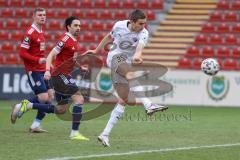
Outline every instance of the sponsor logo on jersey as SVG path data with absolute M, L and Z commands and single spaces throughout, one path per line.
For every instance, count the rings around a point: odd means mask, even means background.
M 24 43 L 29 43 L 30 41 L 29 37 L 25 37 L 24 39 Z
M 138 38 L 137 37 L 133 37 L 133 41 L 136 42 L 138 41 Z
M 41 42 L 40 45 L 40 51 L 44 51 L 45 49 L 45 42 Z

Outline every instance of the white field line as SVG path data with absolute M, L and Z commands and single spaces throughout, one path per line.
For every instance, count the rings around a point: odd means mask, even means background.
M 151 150 L 146 150 L 132 151 L 119 153 L 115 153 L 99 154 L 77 156 L 67 157 L 58 157 L 46 159 L 40 159 L 43 160 L 73 160 L 77 159 L 92 158 L 106 157 L 117 156 L 133 155 L 137 154 L 148 153 L 167 152 L 176 151 L 184 151 L 197 149 L 212 148 L 229 147 L 236 146 L 240 146 L 240 143 L 235 143 L 231 144 L 220 144 L 210 145 L 196 146 L 188 147 L 170 148 L 157 149 Z

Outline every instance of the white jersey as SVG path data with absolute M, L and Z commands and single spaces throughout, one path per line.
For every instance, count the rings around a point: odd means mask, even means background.
M 136 50 L 137 45 L 140 43 L 141 43 L 145 46 L 147 43 L 149 35 L 148 31 L 145 28 L 139 32 L 131 32 L 128 28 L 128 26 L 129 20 L 122 20 L 124 21 L 120 21 L 116 22 L 112 29 L 112 30 L 110 33 L 111 37 L 114 39 L 113 44 L 108 54 L 107 60 L 107 64 L 111 69 L 111 65 L 112 57 L 116 54 L 122 53 L 127 55 L 128 59 L 127 60 L 128 63 L 131 63 L 132 58 Z

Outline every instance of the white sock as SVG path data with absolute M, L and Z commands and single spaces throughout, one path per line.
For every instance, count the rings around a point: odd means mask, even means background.
M 139 99 L 142 103 L 146 111 L 152 104 L 152 103 L 150 99 L 145 97 L 143 98 L 139 98 Z
M 40 126 L 41 120 L 37 119 L 35 119 L 30 128 L 32 129 L 36 128 Z
M 134 96 L 138 96 L 137 97 L 142 103 L 146 111 L 152 104 L 152 103 L 150 99 L 148 98 L 147 97 L 144 92 L 139 92 L 141 93 L 137 93 L 139 94 Z M 133 88 L 136 88 L 134 89 L 132 88 L 130 89 L 136 90 L 135 89 L 138 88 L 137 90 L 141 88 L 142 91 L 143 88 L 139 82 L 135 80 L 131 81 L 130 82 L 130 86 L 136 86 Z
M 119 118 L 121 118 L 124 112 L 125 107 L 122 105 L 118 103 L 117 103 L 111 114 L 110 118 L 103 132 L 102 131 L 102 135 L 104 135 L 108 136 L 110 133 L 113 127 L 117 122 Z
M 27 104 L 27 108 L 30 109 L 32 109 L 33 105 L 34 104 L 30 102 L 30 103 Z
M 78 134 L 79 131 L 77 130 L 71 130 L 70 137 L 72 137 Z

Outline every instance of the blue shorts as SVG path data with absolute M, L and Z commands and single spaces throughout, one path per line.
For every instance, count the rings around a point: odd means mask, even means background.
M 55 95 L 56 101 L 57 101 L 59 105 L 63 105 L 68 103 L 71 96 L 75 94 L 75 93 L 79 91 L 79 89 L 75 82 L 75 80 L 70 76 L 68 76 L 61 74 L 57 76 L 52 76 L 51 79 L 51 85 L 54 90 L 55 90 Z
M 28 81 L 31 88 L 35 94 L 36 95 L 40 94 L 41 93 L 45 93 L 50 89 L 49 85 L 49 81 L 45 80 L 44 77 L 44 72 L 29 71 L 27 75 L 28 77 Z

